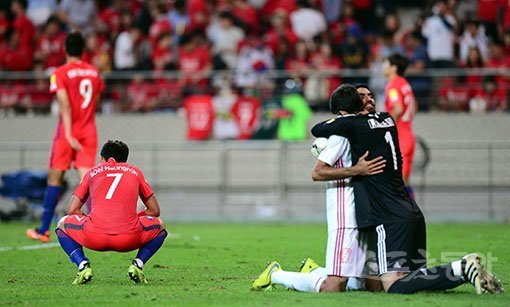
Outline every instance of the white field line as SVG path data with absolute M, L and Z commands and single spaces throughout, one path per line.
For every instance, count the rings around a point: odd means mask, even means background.
M 56 243 L 43 243 L 34 245 L 22 246 L 12 247 L 8 246 L 4 247 L 0 247 L 0 252 L 10 251 L 17 250 L 31 250 L 44 249 L 58 247 L 60 246 L 60 244 L 55 242 Z M 168 236 L 169 239 L 180 239 L 181 235 L 178 233 L 169 233 Z
M 26 246 L 8 247 L 0 247 L 0 252 L 10 251 L 17 250 L 27 250 L 46 249 L 60 246 L 59 243 L 43 243 L 45 244 L 30 245 Z

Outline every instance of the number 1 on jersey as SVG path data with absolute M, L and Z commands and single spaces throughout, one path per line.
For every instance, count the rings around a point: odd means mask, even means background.
M 107 174 L 106 177 L 115 177 L 105 197 L 105 199 L 111 199 L 121 179 L 123 175 L 122 173 L 109 173 L 111 174 Z
M 386 141 L 390 146 L 392 154 L 393 162 L 394 166 L 394 170 L 396 170 L 398 169 L 397 162 L 396 150 L 394 142 L 390 132 L 388 130 L 385 134 L 385 139 Z

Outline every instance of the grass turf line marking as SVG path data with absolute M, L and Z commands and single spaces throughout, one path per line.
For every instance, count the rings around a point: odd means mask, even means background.
M 17 250 L 35 250 L 40 249 L 51 248 L 60 246 L 60 244 L 58 243 L 43 243 L 45 244 L 30 245 L 26 246 L 12 247 L 0 247 L 0 252 L 10 251 Z
M 6 246 L 8 247 L 0 247 L 0 252 L 10 251 L 17 250 L 34 250 L 48 248 L 58 247 L 61 245 L 58 243 L 45 243 L 43 244 L 30 245 L 26 246 L 12 247 Z M 171 239 L 180 239 L 181 237 L 182 236 L 178 233 L 169 233 L 168 237 Z
M 17 250 L 34 250 L 48 248 L 58 247 L 61 245 L 58 243 L 45 243 L 43 244 L 30 245 L 26 246 L 12 247 L 6 246 L 8 247 L 0 247 L 0 252 L 10 251 Z M 168 237 L 170 238 L 168 239 L 180 239 L 181 235 L 178 233 L 169 233 Z

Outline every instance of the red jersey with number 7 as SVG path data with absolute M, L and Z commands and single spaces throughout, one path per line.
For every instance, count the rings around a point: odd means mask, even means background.
M 400 102 L 403 106 L 403 112 L 397 122 L 397 127 L 400 138 L 401 133 L 410 132 L 412 131 L 412 122 L 414 118 L 415 108 L 415 97 L 411 87 L 407 80 L 401 76 L 397 76 L 387 84 L 385 91 L 386 97 L 386 111 L 391 114 L 393 109 L 395 105 Z
M 91 202 L 90 223 L 94 224 L 93 229 L 104 234 L 130 234 L 139 232 L 142 226 L 137 215 L 137 210 L 138 196 L 144 201 L 153 195 L 153 191 L 139 168 L 127 163 L 117 163 L 114 159 L 110 158 L 107 163 L 102 163 L 90 169 L 85 175 L 73 194 L 85 202 L 89 197 Z
M 98 69 L 92 65 L 79 61 L 72 61 L 57 68 L 50 78 L 50 92 L 55 93 L 62 89 L 66 91 L 68 96 L 72 115 L 72 135 L 76 138 L 88 137 L 97 135 L 94 115 L 96 107 L 96 103 L 99 95 L 104 88 L 104 84 L 100 76 Z M 63 133 L 63 125 L 59 124 L 58 128 Z

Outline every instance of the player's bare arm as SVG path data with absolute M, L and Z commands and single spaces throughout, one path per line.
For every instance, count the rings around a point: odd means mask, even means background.
M 68 205 L 67 211 L 68 215 L 85 215 L 85 214 L 81 209 L 84 203 L 80 198 L 73 194 L 69 204 Z
M 358 176 L 368 176 L 378 174 L 384 171 L 385 164 L 385 160 L 380 156 L 375 158 L 371 160 L 366 160 L 368 155 L 368 151 L 358 160 L 357 164 L 351 167 L 343 168 L 339 168 L 333 167 L 323 161 L 317 160 L 316 164 L 312 172 L 312 179 L 315 181 L 325 181 L 342 179 L 347 177 Z
M 157 199 L 154 194 L 150 196 L 144 203 L 146 207 L 145 211 L 145 215 L 157 217 L 161 216 L 160 215 L 160 207 L 158 202 Z
M 402 101 L 399 101 L 394 104 L 393 108 L 390 113 L 393 118 L 396 123 L 398 120 L 402 115 L 404 111 L 404 106 Z
M 64 89 L 57 91 L 56 95 L 59 105 L 63 123 L 65 132 L 65 136 L 70 145 L 74 150 L 79 151 L 83 148 L 82 147 L 78 140 L 72 136 L 72 119 L 71 108 L 68 95 L 66 91 Z

